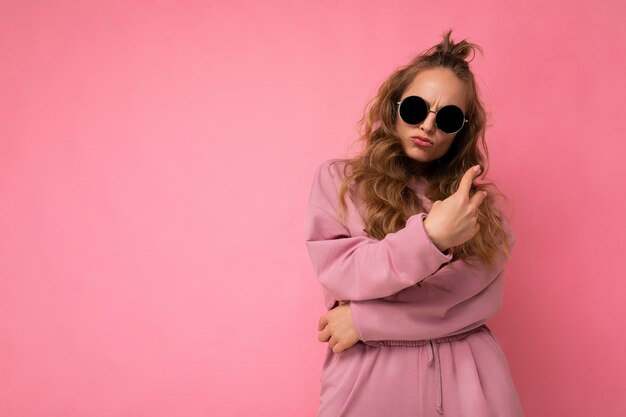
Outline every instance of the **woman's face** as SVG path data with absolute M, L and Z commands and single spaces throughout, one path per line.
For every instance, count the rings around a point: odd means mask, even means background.
M 436 111 L 443 106 L 451 104 L 455 105 L 462 109 L 464 114 L 467 114 L 465 99 L 465 85 L 452 71 L 446 68 L 440 67 L 426 70 L 417 74 L 400 99 L 414 95 L 419 96 L 426 100 L 431 111 Z M 445 155 L 457 133 L 449 134 L 443 132 L 436 127 L 435 120 L 435 112 L 430 112 L 424 121 L 416 125 L 407 124 L 398 115 L 396 123 L 396 132 L 401 140 L 406 155 L 414 160 L 426 163 L 433 161 Z M 432 145 L 425 145 L 416 137 L 420 137 L 430 141 Z

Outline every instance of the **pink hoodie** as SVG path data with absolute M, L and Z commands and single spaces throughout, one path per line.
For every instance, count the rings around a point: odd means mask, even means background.
M 338 190 L 343 177 L 344 162 L 340 160 L 327 160 L 321 164 L 315 175 L 310 195 L 306 221 L 306 245 L 315 271 L 322 285 L 326 308 L 332 309 L 337 302 L 350 300 L 352 319 L 361 340 L 413 340 L 438 338 L 467 331 L 483 324 L 500 310 L 504 286 L 504 260 L 495 267 L 489 267 L 481 263 L 475 269 L 462 259 L 451 262 L 451 253 L 442 253 L 431 241 L 424 228 L 423 221 L 428 213 L 420 213 L 410 216 L 404 228 L 379 240 L 367 236 L 356 205 L 347 194 L 348 216 L 347 224 L 340 223 L 337 211 L 339 204 Z M 413 184 L 427 212 L 433 204 L 422 193 L 426 184 L 424 179 Z M 509 227 L 509 241 L 512 247 L 516 240 Z

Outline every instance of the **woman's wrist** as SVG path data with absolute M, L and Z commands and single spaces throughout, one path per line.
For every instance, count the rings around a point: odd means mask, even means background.
M 425 217 L 423 223 L 424 221 L 424 228 L 429 238 L 435 247 L 443 253 L 447 252 L 449 248 L 446 244 L 442 242 L 435 236 L 430 232 L 428 227 L 427 220 L 428 217 Z

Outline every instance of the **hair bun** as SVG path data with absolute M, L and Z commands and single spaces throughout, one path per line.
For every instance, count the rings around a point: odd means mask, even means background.
M 464 60 L 472 53 L 472 58 L 470 61 L 474 58 L 476 52 L 474 51 L 479 50 L 482 54 L 482 49 L 477 45 L 464 40 L 463 40 L 455 44 L 450 38 L 452 30 L 450 29 L 443 33 L 443 39 L 440 43 L 436 45 L 433 52 L 443 54 L 452 55 L 459 59 Z

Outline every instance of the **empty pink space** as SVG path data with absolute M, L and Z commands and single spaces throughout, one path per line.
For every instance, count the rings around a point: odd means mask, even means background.
M 502 313 L 489 323 L 506 354 L 527 416 L 626 416 L 626 397 L 625 268 L 622 258 L 626 217 L 623 121 L 626 5 L 619 1 L 433 2 L 368 2 L 130 1 L 96 2 L 2 1 L 0 7 L 0 416 L 20 417 L 209 416 L 314 416 L 319 400 L 319 380 L 325 346 L 317 340 L 317 320 L 324 312 L 321 287 L 314 274 L 304 244 L 304 212 L 315 169 L 323 160 L 346 155 L 362 110 L 387 74 L 436 42 L 445 29 L 453 28 L 453 40 L 469 39 L 485 50 L 472 61 L 491 119 L 487 135 L 491 164 L 488 175 L 510 199 L 517 242 L 509 265 Z

